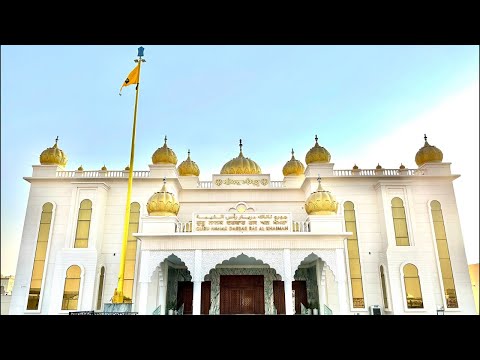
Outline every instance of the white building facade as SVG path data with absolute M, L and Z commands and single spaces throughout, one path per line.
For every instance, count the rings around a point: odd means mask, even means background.
M 263 174 L 259 165 L 243 155 L 241 142 L 239 155 L 225 164 L 219 174 L 214 174 L 211 181 L 199 181 L 199 168 L 190 156 L 177 167 L 177 157 L 166 143 L 155 151 L 148 171 L 134 171 L 125 270 L 124 296 L 134 312 L 161 315 L 174 312 L 182 314 L 346 314 L 436 314 L 440 308 L 447 314 L 475 314 L 475 306 L 452 181 L 460 175 L 453 175 L 440 150 L 426 142 L 416 155 L 417 169 L 384 169 L 379 166 L 375 169 L 335 170 L 328 151 L 316 141 L 305 157 L 306 167 L 293 156 L 283 167 L 284 180 L 272 181 L 269 174 Z M 101 310 L 110 302 L 117 285 L 120 262 L 129 170 L 65 171 L 67 156 L 55 145 L 41 153 L 39 165 L 33 165 L 33 175 L 23 178 L 31 184 L 10 310 L 10 314 L 67 314 L 72 311 Z

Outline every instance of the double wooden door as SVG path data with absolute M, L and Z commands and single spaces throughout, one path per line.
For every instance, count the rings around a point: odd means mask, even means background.
M 193 282 L 187 281 L 178 281 L 177 300 L 177 310 L 183 303 L 184 307 L 183 314 L 186 315 L 191 315 L 193 308 Z
M 220 314 L 265 314 L 264 289 L 264 275 L 220 275 Z
M 292 284 L 292 288 L 295 292 L 295 313 L 297 314 L 301 314 L 301 302 L 306 307 L 308 306 L 306 281 L 293 281 Z

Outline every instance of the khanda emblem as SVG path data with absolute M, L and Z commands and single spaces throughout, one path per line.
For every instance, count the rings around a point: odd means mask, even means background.
M 129 80 L 128 76 L 125 81 L 125 84 L 128 84 L 130 80 Z

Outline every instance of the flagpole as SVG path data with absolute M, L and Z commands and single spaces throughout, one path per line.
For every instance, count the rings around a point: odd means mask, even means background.
M 112 299 L 112 303 L 124 303 L 124 297 L 123 291 L 124 283 L 124 276 L 126 257 L 126 253 L 128 241 L 128 233 L 130 217 L 130 210 L 131 194 L 133 179 L 134 151 L 136 129 L 137 109 L 139 92 L 141 63 L 146 61 L 142 57 L 144 48 L 140 47 L 138 50 L 138 59 L 133 60 L 138 63 L 138 82 L 136 88 L 136 93 L 134 109 L 134 114 L 132 134 L 130 159 L 128 185 L 125 214 L 124 221 L 123 236 L 119 270 L 117 288 L 116 288 Z

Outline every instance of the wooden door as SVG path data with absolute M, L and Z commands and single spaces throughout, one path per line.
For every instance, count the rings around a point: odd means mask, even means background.
M 208 315 L 211 304 L 211 281 L 205 281 L 201 283 L 201 314 L 206 315 Z
M 282 281 L 273 281 L 274 306 L 277 310 L 277 314 L 286 314 L 285 303 L 285 299 L 284 282 Z
M 292 290 L 295 290 L 295 308 L 296 314 L 301 314 L 301 308 L 300 304 L 303 303 L 304 306 L 308 306 L 307 297 L 306 281 L 293 281 L 292 284 Z
M 264 275 L 220 275 L 220 314 L 265 314 L 264 291 Z
M 178 281 L 177 300 L 177 310 L 183 303 L 184 307 L 183 315 L 191 315 L 193 311 L 193 282 L 189 281 Z

